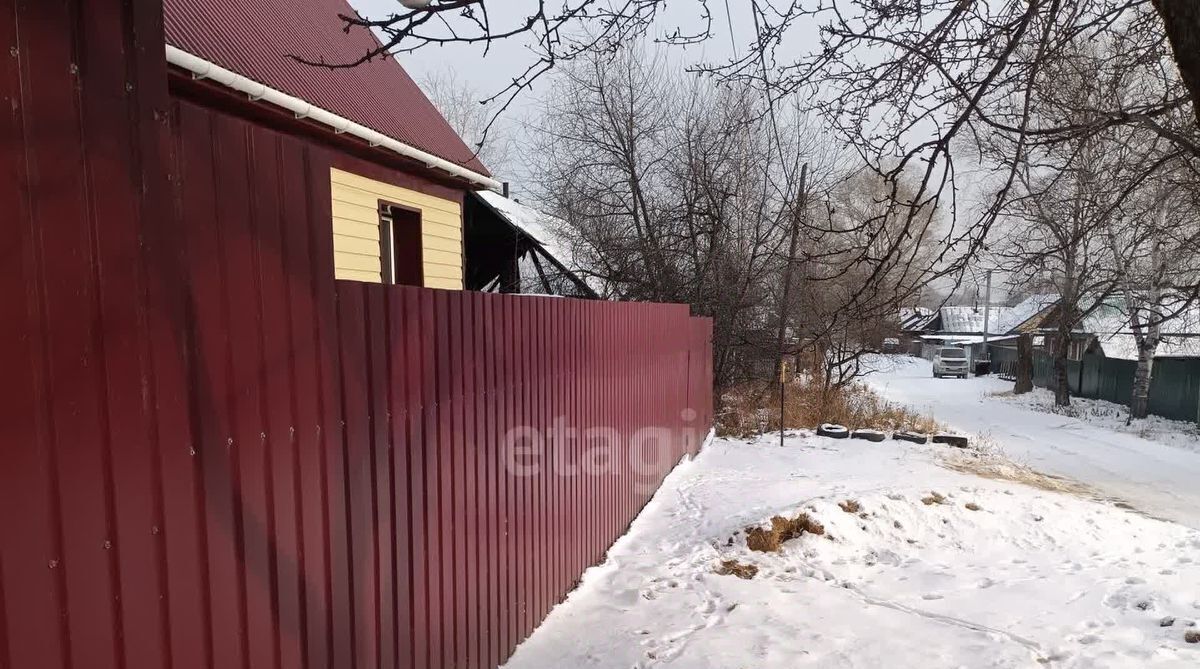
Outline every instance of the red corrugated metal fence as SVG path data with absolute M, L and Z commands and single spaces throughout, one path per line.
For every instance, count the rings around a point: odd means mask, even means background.
M 3 81 L 5 150 L 0 167 L 0 535 L 0 666 L 8 669 L 282 667 L 490 667 L 502 661 L 625 528 L 679 457 L 696 449 L 712 421 L 710 323 L 675 305 L 624 304 L 385 287 L 333 280 L 328 178 L 330 165 L 350 159 L 323 146 L 168 96 L 156 3 L 87 0 L 47 3 L 0 0 L 0 33 L 9 54 Z

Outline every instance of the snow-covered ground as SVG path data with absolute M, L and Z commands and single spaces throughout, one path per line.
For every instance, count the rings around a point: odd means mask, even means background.
M 1200 436 L 1186 424 L 1154 419 L 1142 434 L 1125 429 L 1120 418 L 1104 414 L 1104 403 L 1081 401 L 1079 418 L 1049 413 L 1045 394 L 1034 394 L 1027 399 L 1002 396 L 1013 384 L 996 378 L 933 379 L 929 361 L 903 357 L 881 357 L 874 361 L 879 371 L 867 378 L 867 383 L 885 398 L 933 415 L 939 421 L 960 430 L 982 435 L 1010 458 L 1039 471 L 1080 481 L 1095 488 L 1100 494 L 1118 498 L 1151 515 L 1176 521 L 1200 530 Z
M 1129 407 L 1102 400 L 1082 398 L 1072 398 L 1072 406 L 1065 408 L 1057 407 L 1054 402 L 1054 394 L 1047 389 L 1036 388 L 1032 392 L 1020 396 L 1007 391 L 990 396 L 995 399 L 1036 411 L 1077 418 L 1092 426 L 1115 432 L 1137 436 L 1149 441 L 1200 452 L 1200 427 L 1197 423 L 1171 420 L 1153 414 L 1142 420 L 1128 421 Z
M 730 669 L 776 667 L 1200 667 L 1200 645 L 1183 641 L 1200 616 L 1200 531 L 1078 496 L 952 471 L 938 464 L 945 457 L 965 457 L 949 447 L 791 436 L 782 448 L 770 436 L 757 442 L 717 440 L 672 474 L 602 565 L 587 571 L 579 587 L 518 650 L 509 669 L 562 667 Z M 825 535 L 805 534 L 784 544 L 778 553 L 752 552 L 746 546 L 744 528 L 804 511 L 824 526 Z M 749 581 L 714 571 L 726 559 L 759 569 Z M 862 509 L 851 514 L 838 504 L 854 499 Z M 1000 410 L 1033 412 L 995 402 Z

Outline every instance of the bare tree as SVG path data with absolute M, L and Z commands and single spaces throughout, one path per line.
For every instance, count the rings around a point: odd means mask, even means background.
M 476 152 L 479 158 L 494 175 L 511 175 L 514 140 L 508 126 L 491 127 L 496 104 L 480 102 L 485 96 L 471 84 L 459 78 L 453 70 L 442 69 L 431 72 L 420 81 L 421 87 L 451 126 Z
M 892 333 L 892 321 L 902 305 L 908 304 L 922 294 L 930 278 L 935 251 L 936 217 L 933 211 L 924 212 L 920 236 L 909 236 L 903 230 L 906 218 L 893 207 L 888 182 L 867 170 L 843 175 L 809 208 L 801 251 L 802 272 L 799 300 L 794 312 L 802 314 L 798 337 L 813 348 L 813 358 L 824 366 L 814 370 L 828 387 L 840 387 L 857 379 L 862 373 L 861 357 L 878 350 L 883 338 Z M 903 239 L 903 255 L 889 254 L 888 248 L 899 239 Z M 874 275 L 876 288 L 866 293 L 861 288 Z
M 803 350 L 821 352 L 815 365 L 830 382 L 845 383 L 857 375 L 851 362 L 880 343 L 864 324 L 891 318 L 899 304 L 923 284 L 923 274 L 883 251 L 895 231 L 877 229 L 875 212 L 890 207 L 880 180 L 864 175 L 848 180 L 837 175 L 836 160 L 794 105 L 772 111 L 752 89 L 686 77 L 657 50 L 634 48 L 574 61 L 558 72 L 535 133 L 538 180 L 545 205 L 569 224 L 562 234 L 573 240 L 575 258 L 608 295 L 629 299 L 685 301 L 714 319 L 715 368 L 718 385 L 771 375 L 781 355 L 794 355 Z M 863 280 L 886 261 L 893 289 L 874 292 L 868 301 L 858 296 Z M 862 261 L 863 247 L 875 260 Z
M 758 348 L 768 346 L 770 280 L 778 268 L 788 218 L 785 203 L 795 197 L 796 185 L 788 182 L 752 98 L 678 77 L 660 51 L 636 48 L 576 61 L 559 71 L 535 132 L 535 168 L 545 205 L 570 224 L 562 232 L 571 242 L 575 259 L 608 296 L 630 299 L 686 302 L 714 318 L 715 373 L 719 385 L 747 376 Z
M 1098 197 L 1100 173 L 1095 167 L 1095 142 L 1088 141 L 1078 154 L 1072 154 L 1061 164 L 1040 164 L 1049 173 L 1039 177 L 1032 176 L 1033 169 L 1027 164 L 1020 174 L 1021 195 L 1009 207 L 1010 234 L 997 253 L 1004 269 L 1020 280 L 1030 279 L 1053 285 L 1059 298 L 1054 315 L 1055 328 L 1053 356 L 1056 381 L 1054 390 L 1056 406 L 1070 406 L 1070 389 L 1067 364 L 1076 331 L 1089 315 L 1101 306 L 1113 290 L 1116 261 L 1103 234 L 1108 222 L 1106 203 Z

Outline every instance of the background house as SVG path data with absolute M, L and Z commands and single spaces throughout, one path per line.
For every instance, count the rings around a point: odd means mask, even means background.
M 994 305 L 989 307 L 973 306 L 943 306 L 924 322 L 922 330 L 912 332 L 912 336 L 922 342 L 921 356 L 930 357 L 938 346 L 954 346 L 966 349 L 973 362 L 983 356 L 985 320 L 988 346 L 1016 346 L 1015 341 L 1024 328 L 1035 327 L 1030 322 L 1039 322 L 1037 317 L 1057 300 L 1053 295 L 1032 295 L 1011 306 Z
M 1071 333 L 1068 348 L 1068 360 L 1079 361 L 1089 354 L 1120 360 L 1138 360 L 1137 347 L 1131 324 L 1130 312 L 1120 296 L 1111 296 L 1089 313 Z M 1156 353 L 1157 358 L 1200 358 L 1200 308 L 1195 305 L 1187 306 L 1180 301 L 1182 312 L 1161 324 L 1162 339 Z M 1031 311 L 1032 315 L 1016 324 L 1007 335 L 1031 334 L 1034 351 L 1050 355 L 1056 350 L 1059 337 L 1058 328 L 1058 305 L 1056 296 L 1047 295 L 1039 298 L 1044 306 L 1040 309 Z M 1015 342 L 1005 341 L 1001 344 L 1015 349 Z
M 467 289 L 491 292 L 539 294 L 592 298 L 598 297 L 596 291 L 580 277 L 568 247 L 560 241 L 555 231 L 565 223 L 501 194 L 485 190 L 471 193 L 466 202 L 465 217 L 465 248 L 468 268 Z
M 1122 298 L 1110 299 L 1086 319 L 1081 329 L 1083 335 L 1087 340 L 1087 352 L 1113 359 L 1138 360 L 1138 350 L 1129 315 Z M 1200 358 L 1200 305 L 1185 305 L 1181 302 L 1179 306 L 1184 311 L 1160 325 L 1162 340 L 1156 350 L 1156 358 Z

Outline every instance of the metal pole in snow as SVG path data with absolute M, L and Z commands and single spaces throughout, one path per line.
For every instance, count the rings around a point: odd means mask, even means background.
M 784 402 L 786 384 L 787 368 L 787 363 L 786 359 L 781 359 L 780 364 L 780 376 L 779 380 L 780 384 L 780 443 L 781 449 L 784 445 L 784 431 L 785 427 L 784 418 L 785 400 Z
M 990 360 L 989 349 L 989 324 L 992 278 L 993 270 L 988 270 L 986 276 L 986 283 L 985 296 L 982 353 L 984 360 Z

